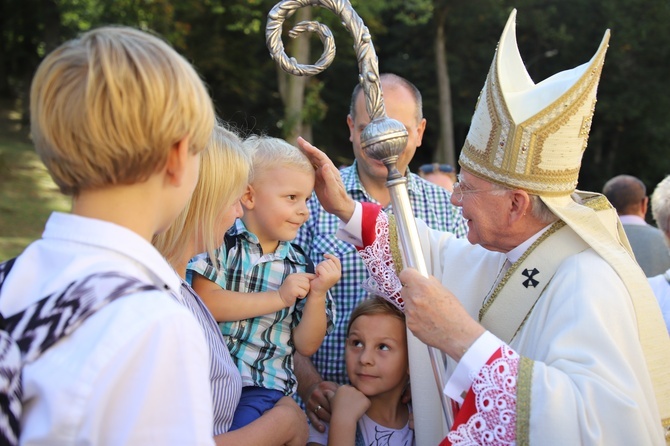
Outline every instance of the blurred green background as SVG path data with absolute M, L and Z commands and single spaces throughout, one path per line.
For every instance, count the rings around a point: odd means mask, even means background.
M 0 102 L 0 262 L 19 254 L 27 244 L 40 236 L 45 222 L 51 210 L 68 211 L 70 207 L 70 199 L 60 194 L 34 150 L 32 146 L 25 127 L 20 124 L 20 115 L 12 110 L 7 102 Z

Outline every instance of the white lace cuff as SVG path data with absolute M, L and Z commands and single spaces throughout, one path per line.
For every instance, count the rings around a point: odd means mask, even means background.
M 383 212 L 379 212 L 375 225 L 375 239 L 373 243 L 358 252 L 367 267 L 370 277 L 362 285 L 365 290 L 380 296 L 384 298 L 393 304 L 402 311 L 404 310 L 404 302 L 400 294 L 402 285 L 396 274 L 389 240 L 389 228 L 388 215 Z
M 443 393 L 460 404 L 462 404 L 465 396 L 472 384 L 474 377 L 478 373 L 491 357 L 504 343 L 496 337 L 490 332 L 486 331 L 475 341 L 462 357 L 445 386 Z

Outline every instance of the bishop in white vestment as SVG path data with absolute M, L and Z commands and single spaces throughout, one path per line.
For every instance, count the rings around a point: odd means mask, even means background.
M 402 270 L 396 244 L 394 222 L 374 203 L 355 203 L 348 197 L 328 156 L 303 140 L 298 141 L 317 171 L 316 192 L 325 209 L 342 219 L 339 237 L 357 246 L 372 276 L 365 287 L 404 308 L 408 328 L 424 343 L 440 349 L 449 357 L 445 392 L 453 402 L 455 420 L 443 444 L 626 445 L 663 445 L 670 422 L 670 390 L 668 368 L 669 339 L 658 307 L 642 271 L 636 264 L 616 212 L 602 195 L 575 190 L 583 153 L 586 147 L 596 100 L 596 93 L 609 39 L 609 30 L 590 62 L 557 74 L 537 84 L 530 79 L 516 46 L 514 10 L 502 35 L 459 159 L 461 170 L 451 201 L 462 208 L 469 227 L 468 242 L 434 230 L 418 221 L 421 244 L 430 278 L 411 268 Z

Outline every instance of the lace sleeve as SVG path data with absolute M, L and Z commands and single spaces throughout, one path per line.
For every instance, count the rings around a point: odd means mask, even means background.
M 520 357 L 517 353 L 505 344 L 499 349 L 490 362 L 481 369 L 473 381 L 472 386 L 461 409 L 465 414 L 458 413 L 454 426 L 443 444 L 449 444 L 453 446 L 465 446 L 486 444 L 507 445 L 514 445 L 516 440 L 517 400 L 516 396 Z M 461 420 L 462 424 L 458 425 Z
M 402 311 L 404 310 L 404 303 L 400 293 L 402 286 L 396 274 L 395 262 L 392 253 L 390 238 L 391 233 L 388 214 L 381 212 L 377 216 L 375 224 L 375 236 L 374 241 L 367 246 L 359 250 L 359 254 L 364 262 L 368 271 L 370 276 L 362 285 L 363 289 L 371 293 L 381 296 L 396 306 Z

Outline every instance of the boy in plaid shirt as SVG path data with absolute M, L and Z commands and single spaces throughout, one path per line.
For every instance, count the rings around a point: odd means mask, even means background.
M 293 351 L 309 357 L 319 348 L 325 335 L 333 329 L 333 306 L 328 291 L 340 278 L 341 271 L 339 259 L 329 254 L 315 267 L 299 247 L 290 243 L 310 215 L 305 202 L 311 197 L 314 185 L 314 170 L 305 156 L 296 148 L 281 139 L 266 137 L 250 137 L 244 144 L 252 154 L 253 178 L 241 200 L 244 214 L 228 232 L 223 244 L 216 252 L 216 258 L 222 267 L 217 271 L 206 254 L 199 255 L 189 263 L 193 286 L 219 323 L 231 354 L 241 373 L 244 387 L 231 430 L 239 428 L 253 421 L 273 406 L 282 396 L 294 394 L 297 382 L 293 369 Z

